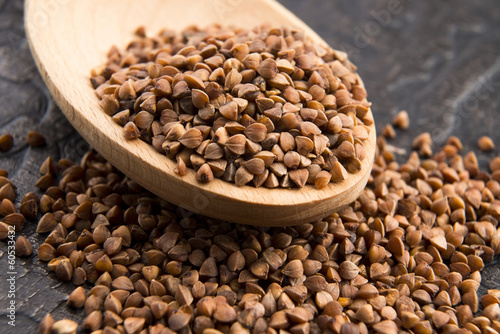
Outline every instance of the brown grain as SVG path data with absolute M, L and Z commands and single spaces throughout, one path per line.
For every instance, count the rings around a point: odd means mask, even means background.
M 500 292 L 491 289 L 486 296 L 480 296 L 481 271 L 500 251 L 500 240 L 496 235 L 500 187 L 490 174 L 465 174 L 461 164 L 454 163 L 459 157 L 457 140 L 447 141 L 458 150 L 445 150 L 426 160 L 413 151 L 406 163 L 394 164 L 383 141 L 379 140 L 379 152 L 370 181 L 356 201 L 346 208 L 319 221 L 286 228 L 257 228 L 229 223 L 195 215 L 183 215 L 180 209 L 150 194 L 114 169 L 95 152 L 89 153 L 81 167 L 67 162 L 49 168 L 56 181 L 69 174 L 78 187 L 50 187 L 39 202 L 44 202 L 43 229 L 48 235 L 38 250 L 38 256 L 59 279 L 83 286 L 70 295 L 68 303 L 85 309 L 87 317 L 83 323 L 84 330 L 117 333 L 126 329 L 132 332 L 191 331 L 197 333 L 286 331 L 292 333 L 322 332 L 347 333 L 395 333 L 402 331 L 421 333 L 456 331 L 492 332 L 498 328 Z M 261 153 L 253 159 L 261 159 L 270 175 L 291 173 L 284 163 L 273 161 L 268 153 Z M 46 318 L 42 332 L 50 332 L 54 319 Z M 417 141 L 418 145 L 433 145 L 425 134 Z M 318 171 L 313 178 L 330 177 L 330 172 Z M 292 140 L 295 146 L 305 145 L 306 140 Z M 36 197 L 30 195 L 22 200 L 37 203 Z M 4 235 L 9 225 L 1 223 L 0 232 Z M 85 301 L 82 287 L 91 288 Z M 467 160 L 475 169 L 474 157 L 468 156 Z M 238 166 L 253 177 L 246 166 Z M 283 144 L 290 146 L 285 134 Z M 15 215 L 6 221 L 15 222 Z M 6 200 L 4 208 L 11 207 Z
M 158 151 L 177 162 L 176 173 L 184 177 L 193 168 L 198 182 L 208 182 L 215 178 L 221 178 L 238 186 L 251 185 L 258 187 L 304 187 L 308 184 L 323 187 L 330 182 L 339 182 L 358 172 L 366 155 L 363 143 L 369 136 L 369 127 L 373 122 L 367 111 L 370 106 L 355 67 L 342 52 L 315 45 L 300 32 L 287 28 L 257 28 L 253 31 L 224 29 L 213 25 L 206 34 L 196 28 L 182 33 L 187 39 L 173 38 L 149 37 L 144 33 L 138 34 L 128 50 L 110 49 L 107 64 L 93 68 L 91 81 L 98 94 L 103 111 L 124 127 L 125 139 L 140 138 L 149 143 Z M 337 166 L 329 179 L 322 173 L 317 183 L 308 168 L 314 159 L 317 171 L 331 172 L 331 163 L 327 162 L 331 157 L 339 159 L 343 169 Z M 274 161 L 282 162 L 286 153 L 284 172 L 264 169 L 255 160 L 264 150 L 269 154 L 265 156 L 265 168 L 269 168 Z M 351 141 L 337 140 L 342 131 L 352 136 Z M 145 45 L 155 45 L 154 52 Z

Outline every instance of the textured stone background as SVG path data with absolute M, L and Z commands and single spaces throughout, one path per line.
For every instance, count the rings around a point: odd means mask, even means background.
M 425 131 L 430 131 L 438 147 L 450 135 L 457 135 L 464 143 L 465 151 L 476 150 L 477 137 L 489 134 L 500 147 L 500 121 L 498 117 L 500 98 L 500 8 L 494 0 L 472 1 L 454 1 L 368 0 L 354 2 L 347 0 L 281 0 L 284 4 L 314 29 L 332 46 L 349 52 L 366 84 L 379 131 L 401 109 L 407 110 L 411 117 L 411 131 L 398 132 L 393 144 L 408 149 L 414 136 Z M 34 65 L 23 31 L 23 5 L 21 0 L 0 0 L 0 134 L 9 132 L 15 136 L 15 146 L 10 152 L 0 155 L 0 168 L 6 169 L 18 187 L 19 195 L 34 190 L 40 164 L 47 155 L 77 159 L 89 148 L 65 119 L 50 97 Z M 71 284 L 60 284 L 35 255 L 27 259 L 17 259 L 17 319 L 15 328 L 6 327 L 7 287 L 6 276 L 6 243 L 0 243 L 0 333 L 34 333 L 41 318 L 50 311 L 56 319 L 67 317 L 77 320 L 82 319 L 82 312 L 74 312 L 65 307 L 65 297 L 72 289 Z M 481 290 L 500 286 L 500 267 L 496 261 L 484 270 Z M 36 129 L 47 135 L 48 143 L 47 147 L 31 149 L 24 142 L 27 130 Z M 31 222 L 22 232 L 37 246 L 43 240 L 34 233 L 35 223 Z M 499 152 L 477 155 L 482 164 Z

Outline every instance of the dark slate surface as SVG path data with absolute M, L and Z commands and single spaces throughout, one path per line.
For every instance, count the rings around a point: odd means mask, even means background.
M 348 52 L 357 65 L 367 87 L 379 130 L 402 108 L 410 113 L 412 125 L 411 130 L 397 133 L 397 139 L 391 143 L 408 149 L 412 138 L 421 132 L 430 131 L 437 144 L 442 144 L 448 135 L 458 135 L 465 145 L 465 151 L 476 150 L 477 137 L 488 134 L 500 146 L 500 120 L 497 116 L 500 100 L 500 8 L 494 0 L 482 1 L 433 1 L 389 0 L 365 1 L 281 0 L 283 4 L 294 12 L 322 36 L 332 46 Z M 46 156 L 78 159 L 89 147 L 65 119 L 49 96 L 32 60 L 23 29 L 23 1 L 0 0 L 0 133 L 12 133 L 15 138 L 15 146 L 10 152 L 0 154 L 0 168 L 6 169 L 18 187 L 19 194 L 35 190 L 33 186 L 38 177 L 38 167 Z M 74 312 L 65 307 L 65 298 L 72 288 L 71 284 L 60 284 L 34 256 L 27 259 L 16 259 L 17 282 L 15 300 L 17 304 L 16 328 L 7 327 L 6 308 L 9 302 L 7 295 L 7 245 L 4 241 L 0 245 L 0 333 L 33 333 L 42 317 L 50 311 L 57 320 L 66 317 L 81 321 L 83 312 Z M 496 262 L 487 267 L 483 273 L 482 293 L 489 288 L 500 288 L 500 266 Z M 24 142 L 27 130 L 36 129 L 44 133 L 49 141 L 47 147 L 31 149 Z M 35 223 L 31 221 L 22 232 L 37 246 L 44 240 L 34 234 Z M 477 155 L 484 166 L 497 152 Z

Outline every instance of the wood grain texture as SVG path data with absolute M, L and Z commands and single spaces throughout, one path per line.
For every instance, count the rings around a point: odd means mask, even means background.
M 272 0 L 236 1 L 234 6 L 218 6 L 218 1 L 212 2 L 199 0 L 181 1 L 166 1 L 154 0 L 145 2 L 117 0 L 101 1 L 97 0 L 71 1 L 64 5 L 62 13 L 44 21 L 39 15 L 46 12 L 45 1 L 26 0 L 26 29 L 32 52 L 43 78 L 57 103 L 70 122 L 93 147 L 123 172 L 149 190 L 170 202 L 192 211 L 216 218 L 253 225 L 276 226 L 293 225 L 303 222 L 317 220 L 351 203 L 365 186 L 372 166 L 375 149 L 375 125 L 371 126 L 370 136 L 366 143 L 367 158 L 363 161 L 361 172 L 350 176 L 348 180 L 330 185 L 320 191 L 309 185 L 301 189 L 270 189 L 245 186 L 241 188 L 218 179 L 205 185 L 196 181 L 194 171 L 190 170 L 186 176 L 180 177 L 173 172 L 176 163 L 157 152 L 149 145 L 141 141 L 126 141 L 123 137 L 121 127 L 117 125 L 101 109 L 89 80 L 90 69 L 104 62 L 106 54 L 112 44 L 122 47 L 133 37 L 133 32 L 137 26 L 144 25 L 149 33 L 155 33 L 165 27 L 180 30 L 194 23 L 202 27 L 217 22 L 240 27 L 251 27 L 266 23 L 294 26 L 305 30 L 310 37 L 319 43 L 326 44 L 320 37 L 284 7 Z

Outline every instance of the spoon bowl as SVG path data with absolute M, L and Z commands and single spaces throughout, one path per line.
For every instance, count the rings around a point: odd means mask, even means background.
M 299 189 L 278 189 L 256 188 L 248 186 L 238 187 L 233 184 L 217 179 L 207 184 L 196 182 L 194 170 L 188 170 L 188 174 L 181 177 L 174 173 L 175 162 L 156 152 L 152 146 L 139 140 L 127 141 L 123 135 L 123 129 L 102 111 L 89 79 L 91 69 L 105 62 L 107 52 L 112 45 L 123 47 L 132 39 L 134 30 L 139 26 L 145 26 L 147 32 L 155 33 L 163 28 L 171 28 L 179 31 L 190 25 L 207 26 L 217 22 L 238 27 L 253 27 L 267 23 L 276 26 L 291 26 L 304 30 L 306 34 L 320 44 L 327 45 L 316 33 L 289 11 L 273 0 L 217 0 L 213 1 L 193 0 L 178 1 L 156 0 L 141 1 L 127 0 L 63 0 L 47 1 L 25 0 L 25 26 L 32 53 L 44 80 L 58 105 L 75 128 L 92 146 L 118 169 L 150 191 L 170 202 L 189 210 L 215 218 L 252 225 L 275 226 L 295 225 L 320 219 L 346 206 L 355 200 L 367 183 L 373 162 L 375 150 L 375 129 L 372 123 L 369 138 L 365 141 L 366 157 L 362 162 L 362 170 L 356 174 L 350 174 L 347 180 L 331 184 L 319 190 L 310 185 Z

